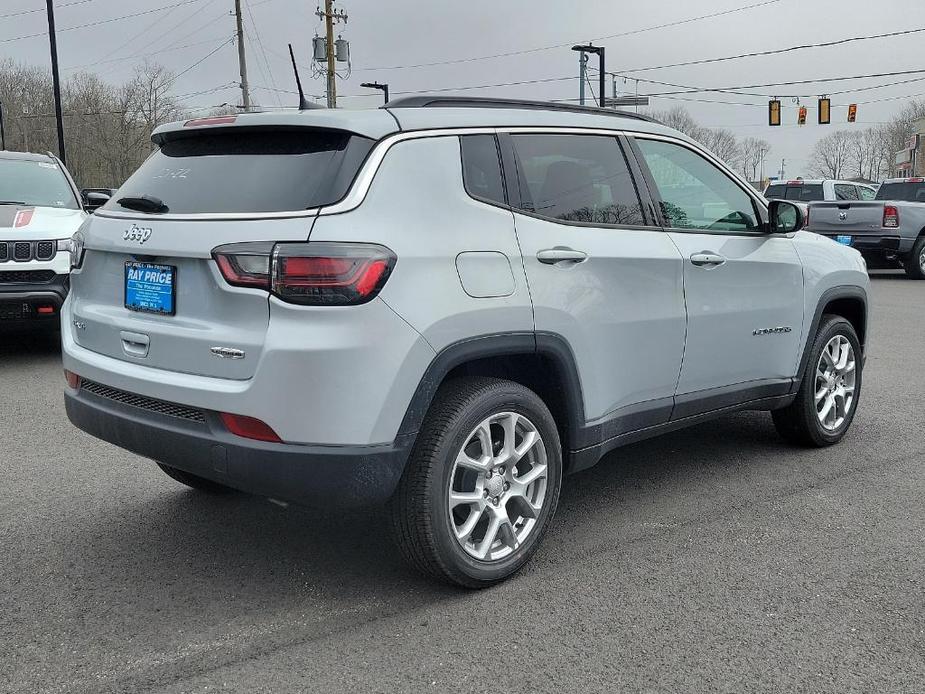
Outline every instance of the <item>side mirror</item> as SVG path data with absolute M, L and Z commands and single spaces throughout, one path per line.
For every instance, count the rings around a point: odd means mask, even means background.
M 768 208 L 769 220 L 769 233 L 791 233 L 802 229 L 805 224 L 805 220 L 806 216 L 802 208 L 798 205 L 785 200 L 771 200 Z
M 85 210 L 91 213 L 105 204 L 110 200 L 111 196 L 99 191 L 83 190 L 81 194 Z

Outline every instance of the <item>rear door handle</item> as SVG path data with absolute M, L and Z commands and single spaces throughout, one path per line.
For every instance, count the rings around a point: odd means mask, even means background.
M 720 266 L 726 262 L 726 258 L 718 254 L 710 252 L 702 252 L 690 255 L 690 260 L 693 265 L 700 267 L 704 267 L 708 268 Z
M 565 247 L 556 247 L 554 248 L 541 250 L 537 252 L 537 259 L 542 263 L 552 265 L 563 263 L 579 263 L 584 261 L 588 258 L 588 254 L 584 252 Z

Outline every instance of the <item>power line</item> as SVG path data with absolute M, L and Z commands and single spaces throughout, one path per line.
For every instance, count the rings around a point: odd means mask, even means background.
M 174 75 L 169 79 L 159 85 L 155 86 L 155 90 L 157 90 L 170 87 L 182 76 L 196 67 L 227 45 L 232 44 L 235 38 L 233 35 L 227 39 L 207 54 L 184 69 Z
M 166 52 L 179 51 L 189 48 L 196 47 L 208 44 L 214 44 L 225 39 L 220 37 L 219 39 L 210 39 L 180 46 L 167 48 L 146 53 L 146 56 L 152 56 L 161 54 Z M 73 71 L 97 65 L 105 64 L 123 61 L 128 59 L 128 57 L 118 57 L 105 60 L 97 61 L 93 63 L 83 65 L 64 68 L 62 69 Z
M 276 88 L 276 84 L 275 79 L 268 61 L 267 54 L 260 36 L 256 21 L 253 14 L 250 3 L 245 0 L 245 5 L 259 47 L 270 83 Z M 274 93 L 278 106 L 282 105 L 278 93 Z M 260 67 L 260 62 L 258 58 L 257 64 L 262 73 L 264 69 Z
M 753 52 L 717 58 L 705 59 L 623 70 L 617 73 L 611 73 L 622 76 L 626 74 L 680 67 L 692 66 L 737 60 L 746 58 L 759 57 L 782 54 L 796 51 L 842 45 L 854 42 L 891 38 L 925 32 L 925 27 L 879 34 L 852 37 L 820 43 L 799 45 L 786 48 Z
M 36 9 L 22 10 L 4 14 L 0 14 L 0 19 L 29 15 L 34 13 L 45 12 L 45 8 L 34 8 Z M 72 6 L 84 4 L 95 1 L 93 0 L 73 0 L 72 2 L 64 3 L 56 6 L 56 9 L 63 9 Z
M 176 7 L 200 2 L 202 0 L 182 0 L 174 4 L 142 11 L 120 16 L 103 19 L 79 25 L 57 29 L 57 33 L 77 30 L 101 25 L 122 20 L 159 12 Z M 36 33 L 1 39 L 0 43 L 7 43 L 25 39 L 46 36 L 47 32 Z
M 529 54 L 571 46 L 578 41 L 567 42 L 527 49 L 481 56 L 398 66 L 354 68 L 359 71 L 397 70 L 458 64 L 500 58 Z M 592 38 L 591 41 L 600 41 L 634 35 L 657 30 L 678 26 L 707 19 L 712 19 L 731 14 L 767 6 L 781 2 L 781 0 L 763 0 L 762 2 L 671 22 L 605 36 Z

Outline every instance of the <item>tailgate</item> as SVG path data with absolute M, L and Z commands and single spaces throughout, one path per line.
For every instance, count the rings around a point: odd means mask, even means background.
M 826 235 L 846 235 L 883 234 L 884 230 L 882 226 L 884 202 L 874 201 L 837 201 L 810 203 L 809 208 L 810 212 L 807 230 Z M 893 228 L 890 233 L 897 233 Z

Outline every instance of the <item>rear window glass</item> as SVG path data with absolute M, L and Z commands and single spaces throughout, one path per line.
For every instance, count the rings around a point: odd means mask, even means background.
M 125 209 L 117 201 L 125 196 L 150 196 L 161 200 L 169 213 L 250 213 L 296 211 L 333 203 L 343 197 L 373 144 L 372 140 L 343 132 L 302 130 L 260 132 L 233 129 L 223 132 L 202 133 L 165 142 L 123 185 L 105 209 Z
M 782 185 L 772 185 L 767 188 L 764 195 L 766 199 L 783 199 L 785 196 L 786 186 Z
M 807 202 L 812 201 L 820 201 L 824 200 L 824 192 L 822 184 L 803 184 L 799 185 L 770 186 L 765 197 L 801 201 Z M 772 196 L 771 192 L 771 188 L 779 189 Z
M 912 202 L 925 202 L 925 183 L 919 182 L 901 182 L 889 183 L 883 184 L 879 189 L 876 196 L 876 200 L 890 200 Z

